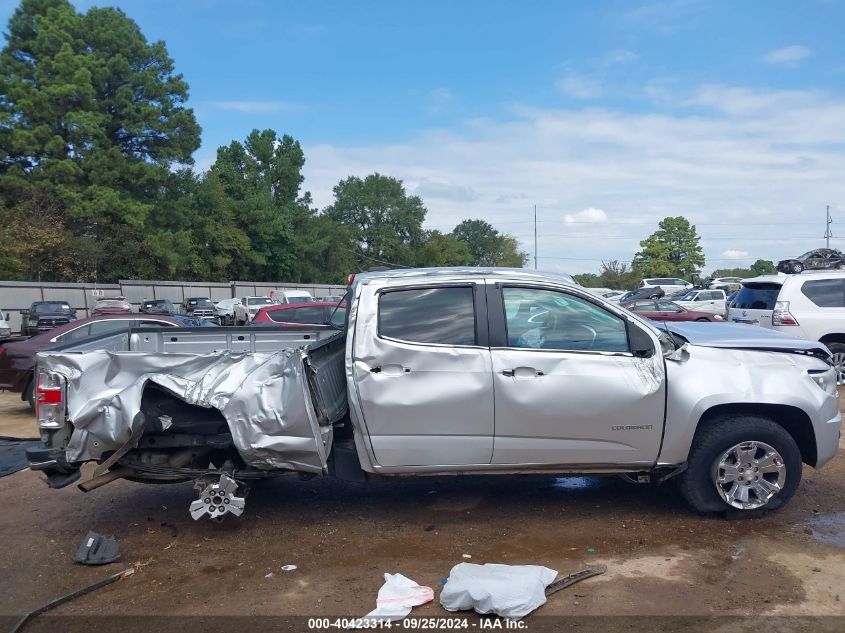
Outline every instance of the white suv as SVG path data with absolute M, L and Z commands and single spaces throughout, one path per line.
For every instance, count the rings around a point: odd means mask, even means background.
M 693 288 L 693 284 L 678 278 L 644 278 L 639 285 L 639 289 L 654 287 L 659 287 L 665 292 L 667 297 L 677 292 L 688 290 Z
M 831 350 L 838 374 L 838 384 L 845 384 L 845 271 L 826 271 L 787 275 L 768 275 L 743 280 L 742 287 L 732 302 L 729 311 L 729 321 L 753 324 L 783 332 L 792 336 L 822 342 Z

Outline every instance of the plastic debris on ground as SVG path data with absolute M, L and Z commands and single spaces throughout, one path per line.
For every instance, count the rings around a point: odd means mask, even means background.
M 117 541 L 112 538 L 106 537 L 90 530 L 78 548 L 73 559 L 75 562 L 87 565 L 102 565 L 114 562 L 119 559 L 119 549 Z
M 461 563 L 453 567 L 440 595 L 441 606 L 450 612 L 473 609 L 480 614 L 495 614 L 508 619 L 517 620 L 527 615 L 546 602 L 545 588 L 557 577 L 557 571 L 541 566 L 528 565 L 516 566 L 501 564 L 485 564 Z
M 281 567 L 282 572 L 283 571 L 293 571 L 297 569 L 297 566 L 292 564 L 287 564 Z
M 370 625 L 380 622 L 392 622 L 404 618 L 411 612 L 412 608 L 432 601 L 434 597 L 433 589 L 426 586 L 420 586 L 414 581 L 398 573 L 394 574 L 384 573 L 385 581 L 378 593 L 376 609 L 364 616 L 363 620 L 369 620 Z M 363 626 L 367 628 L 366 622 Z

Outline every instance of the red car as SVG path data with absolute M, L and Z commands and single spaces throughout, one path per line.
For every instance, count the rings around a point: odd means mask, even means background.
M 21 399 L 29 402 L 34 408 L 33 377 L 36 361 L 36 353 L 63 344 L 93 336 L 105 334 L 111 331 L 133 327 L 187 327 L 200 325 L 193 319 L 160 315 L 120 314 L 116 315 L 101 315 L 72 321 L 25 340 L 2 343 L 0 347 L 0 390 L 7 390 L 22 393 Z
M 621 304 L 623 307 L 651 320 L 662 321 L 723 321 L 723 317 L 716 314 L 689 310 L 671 301 L 664 299 L 642 299 Z
M 345 322 L 346 314 L 346 307 L 345 303 L 315 301 L 316 302 L 271 305 L 259 309 L 252 321 L 253 324 L 268 323 L 279 325 L 297 325 L 306 324 L 323 325 L 330 324 L 341 328 Z

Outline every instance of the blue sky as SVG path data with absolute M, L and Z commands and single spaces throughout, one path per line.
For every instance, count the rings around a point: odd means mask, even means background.
M 578 272 L 597 269 L 601 259 L 629 259 L 660 217 L 684 213 L 699 226 L 710 268 L 746 264 L 758 257 L 776 259 L 821 245 L 825 204 L 830 204 L 845 237 L 845 35 L 845 5 L 833 1 L 704 2 L 692 0 L 580 2 L 310 2 L 195 0 L 77 0 L 80 11 L 94 4 L 116 4 L 138 23 L 149 40 L 162 39 L 191 88 L 191 103 L 203 128 L 202 148 L 194 155 L 200 169 L 210 165 L 217 146 L 266 126 L 301 140 L 307 159 L 305 186 L 321 206 L 331 201 L 331 187 L 342 177 L 380 171 L 403 179 L 409 191 L 423 196 L 429 211 L 428 226 L 446 230 L 465 217 L 483 217 L 521 240 L 533 252 L 532 206 L 538 204 L 540 268 Z M 0 19 L 4 24 L 17 2 L 2 1 Z

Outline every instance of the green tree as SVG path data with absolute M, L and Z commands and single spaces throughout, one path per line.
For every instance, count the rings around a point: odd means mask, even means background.
M 777 272 L 776 266 L 772 261 L 763 259 L 757 259 L 750 267 L 750 272 L 755 276 L 768 274 L 772 274 Z
M 573 277 L 578 283 L 587 288 L 593 288 L 604 287 L 599 276 L 594 273 L 590 272 L 586 273 L 574 274 Z
M 633 267 L 638 273 L 646 277 L 677 276 L 686 279 L 693 279 L 705 264 L 705 259 L 699 243 L 700 239 L 694 226 L 682 216 L 664 218 L 660 221 L 658 230 L 640 243 L 642 250 L 635 255 Z
M 452 236 L 459 241 L 467 244 L 471 255 L 473 265 L 486 266 L 522 267 L 528 262 L 528 255 L 519 249 L 518 241 L 513 237 L 507 234 L 502 234 L 486 221 L 477 219 L 467 219 L 458 224 L 452 232 Z
M 616 260 L 602 261 L 599 277 L 601 287 L 606 287 L 618 290 L 629 290 L 637 287 L 639 280 L 639 275 L 636 271 L 629 267 L 627 263 Z
M 472 257 L 467 244 L 456 239 L 451 234 L 444 234 L 436 230 L 426 231 L 421 246 L 417 249 L 415 265 L 421 267 L 465 266 L 471 263 Z
M 57 222 L 66 230 L 68 250 L 80 239 L 88 258 L 67 272 L 66 278 L 84 277 L 96 269 L 101 278 L 112 279 L 133 273 L 138 258 L 150 257 L 142 245 L 145 225 L 173 165 L 191 162 L 191 153 L 198 147 L 200 129 L 191 110 L 186 107 L 188 84 L 177 74 L 163 42 L 148 43 L 136 24 L 117 8 L 92 8 L 80 15 L 67 0 L 23 0 L 9 20 L 6 45 L 0 53 L 0 193 L 7 208 L 19 209 L 46 195 Z
M 376 173 L 363 179 L 353 176 L 339 182 L 334 188 L 335 202 L 323 211 L 326 217 L 337 222 L 348 230 L 357 251 L 361 253 L 370 266 L 381 263 L 407 265 L 415 260 L 415 252 L 424 238 L 422 225 L 427 210 L 418 196 L 407 196 L 402 181 Z

